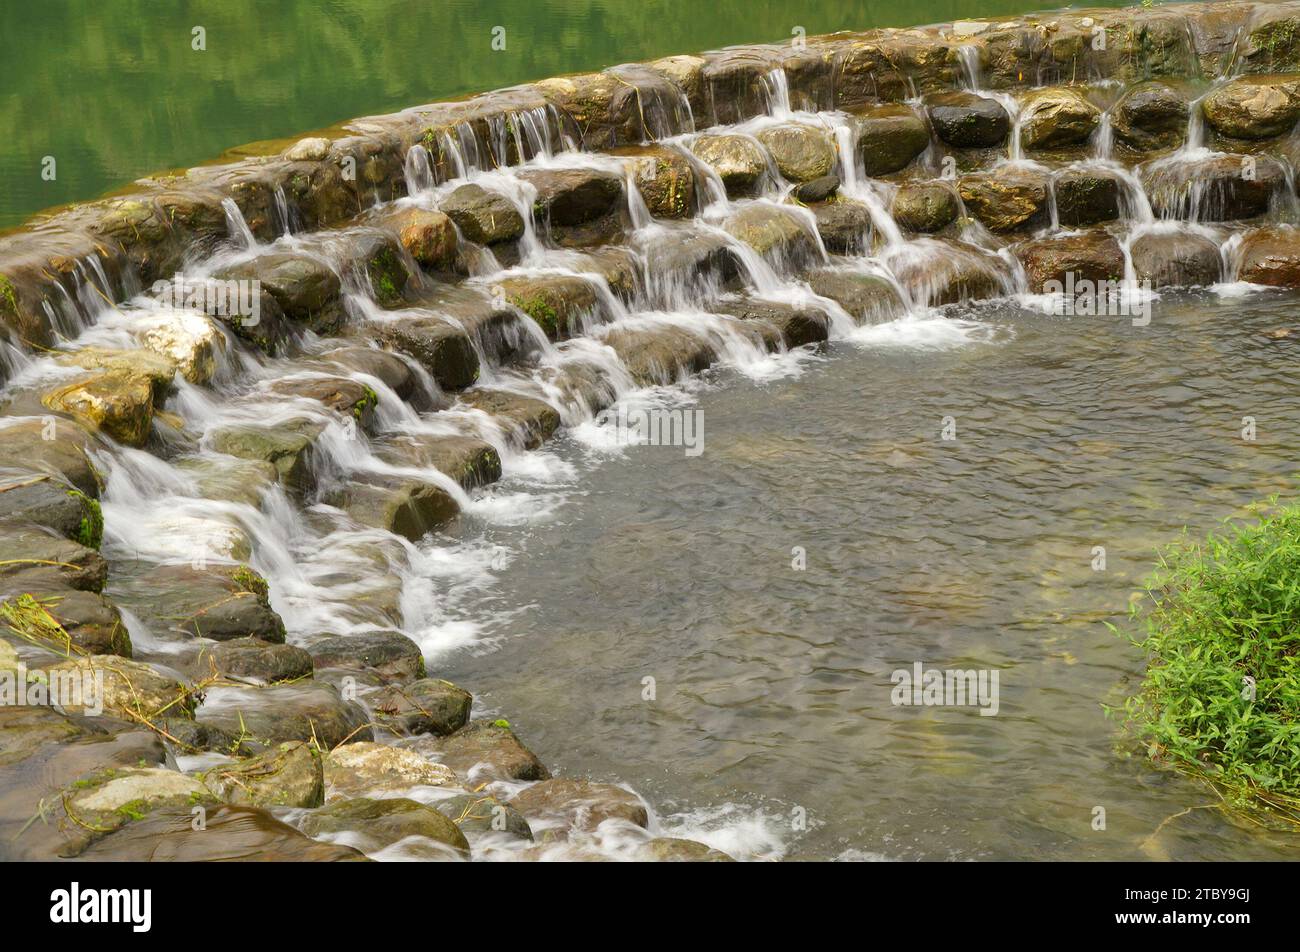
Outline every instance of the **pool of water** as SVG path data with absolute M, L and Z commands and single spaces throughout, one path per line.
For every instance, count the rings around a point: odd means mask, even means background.
M 1293 497 L 1299 427 L 1294 294 L 1228 296 L 1165 293 L 1145 328 L 1126 318 L 1054 318 L 1020 312 L 1006 302 L 950 317 L 877 326 L 825 353 L 747 375 L 725 371 L 661 399 L 702 413 L 705 451 L 691 458 L 678 446 L 602 447 L 579 430 L 494 491 L 518 519 L 467 524 L 447 571 L 437 674 L 474 686 L 488 708 L 508 713 L 523 737 L 557 773 L 625 781 L 654 803 L 667 825 L 736 851 L 792 858 L 973 859 L 1295 859 L 1297 845 L 1198 808 L 1159 827 L 1166 818 L 1216 799 L 1208 789 L 1125 756 L 1102 705 L 1120 702 L 1140 681 L 1143 657 L 1105 624 L 1129 625 L 1125 612 L 1161 548 L 1187 527 L 1200 534 L 1271 494 Z M 921 662 L 927 668 L 997 670 L 1001 695 L 996 717 L 975 707 L 895 706 L 891 673 Z M 1096 806 L 1105 809 L 1105 830 L 1093 830 Z M 1254 420 L 1255 439 L 1242 438 L 1245 417 Z
M 441 0 L 437 4 L 404 0 L 192 0 L 181 5 L 138 0 L 61 0 L 57 3 L 10 3 L 0 7 L 4 84 L 0 96 L 0 121 L 6 131 L 0 154 L 0 228 L 16 225 L 39 209 L 90 198 L 162 169 L 195 165 L 243 143 L 293 135 L 340 121 L 565 73 L 599 69 L 620 63 L 744 43 L 789 41 L 798 26 L 808 35 L 1016 13 L 1060 6 L 1043 0 L 836 0 L 811 4 L 733 0 L 703 4 L 690 0 Z M 493 49 L 494 29 L 504 28 L 505 49 Z M 53 180 L 43 175 L 46 156 L 55 159 Z M 196 26 L 203 28 L 203 50 L 193 49 Z M 1100 0 L 1088 6 L 1122 6 L 1118 0 Z

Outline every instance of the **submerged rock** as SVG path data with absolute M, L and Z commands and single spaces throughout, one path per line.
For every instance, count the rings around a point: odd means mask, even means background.
M 949 239 L 924 239 L 899 252 L 889 255 L 887 259 L 895 275 L 908 291 L 913 300 L 933 307 L 996 297 L 1006 293 L 1010 283 L 1010 275 L 1003 259 L 967 243 Z
M 514 808 L 487 794 L 476 793 L 455 796 L 438 802 L 439 811 L 450 818 L 464 833 L 477 837 L 498 835 L 529 841 L 533 840 L 533 833 L 526 819 Z
M 725 853 L 699 842 L 685 839 L 662 837 L 656 837 L 648 842 L 642 850 L 648 861 L 659 862 L 735 862 L 732 858 Z
M 344 700 L 336 689 L 323 683 L 309 682 L 301 684 L 260 687 L 216 687 L 208 689 L 203 705 L 195 712 L 199 724 L 216 728 L 236 738 L 240 748 L 254 751 L 290 741 L 312 742 L 327 750 L 348 742 L 369 741 L 372 736 L 365 711 L 356 703 Z
M 642 386 L 671 384 L 708 368 L 716 358 L 716 346 L 705 336 L 668 323 L 636 327 L 614 326 L 602 338 L 618 355 L 620 360 L 637 383 Z
M 339 800 L 309 814 L 302 821 L 303 831 L 312 837 L 349 835 L 341 838 L 369 853 L 400 844 L 404 857 L 430 859 L 463 857 L 468 854 L 469 844 L 461 830 L 446 815 L 431 807 L 406 798 L 366 799 Z
M 211 445 L 215 451 L 243 459 L 267 462 L 275 467 L 280 483 L 290 492 L 304 494 L 311 491 L 315 484 L 315 444 L 325 427 L 324 423 L 309 417 L 297 417 L 275 425 L 237 424 L 220 428 L 211 434 Z
M 542 780 L 526 788 L 508 802 L 528 819 L 535 834 L 559 830 L 593 831 L 603 823 L 610 820 L 620 821 L 639 827 L 647 827 L 649 820 L 647 810 L 640 798 L 626 789 L 610 784 L 560 778 Z
M 723 299 L 711 305 L 709 309 L 716 313 L 727 314 L 758 328 L 769 350 L 790 349 L 827 340 L 829 335 L 829 322 L 826 314 L 814 308 L 790 303 L 765 300 L 751 295 L 740 295 Z

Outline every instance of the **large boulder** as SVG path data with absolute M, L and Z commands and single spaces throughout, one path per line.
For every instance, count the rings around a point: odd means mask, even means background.
M 964 176 L 959 182 L 960 195 L 968 212 L 995 233 L 1032 231 L 1049 223 L 1048 193 L 1049 183 L 1046 175 L 1038 170 L 1008 166 L 991 171 Z
M 129 824 L 143 819 L 157 809 L 191 809 L 199 805 L 215 805 L 216 799 L 200 780 L 174 770 L 158 767 L 142 766 L 133 768 L 105 770 L 80 780 L 58 800 L 59 810 L 71 836 L 61 853 L 63 857 L 76 857 L 95 842 Z
M 504 278 L 497 284 L 503 290 L 508 301 L 533 319 L 552 341 L 582 334 L 591 321 L 600 315 L 600 299 L 592 282 L 575 275 L 547 274 L 543 275 L 523 275 Z
M 1112 127 L 1116 140 L 1134 151 L 1147 152 L 1177 148 L 1185 140 L 1188 120 L 1189 104 L 1186 96 L 1169 84 L 1157 81 L 1149 81 L 1130 87 L 1112 109 Z
M 49 410 L 70 415 L 87 428 L 105 435 L 130 447 L 143 447 L 152 429 L 155 390 L 152 381 L 146 376 L 128 372 L 106 371 L 82 377 L 57 387 L 43 396 L 42 402 Z
M 645 828 L 650 820 L 645 805 L 637 795 L 621 787 L 609 784 L 555 777 L 526 787 L 508 803 L 527 818 L 534 832 L 567 831 L 571 830 L 591 832 L 607 821 L 617 821 Z
M 758 202 L 741 207 L 723 222 L 723 228 L 734 237 L 748 245 L 759 254 L 796 267 L 809 263 L 819 255 L 816 243 L 805 221 L 790 208 Z
M 613 150 L 613 154 L 628 159 L 626 165 L 637 188 L 651 215 L 657 218 L 681 219 L 692 217 L 696 204 L 695 173 L 690 161 L 679 149 L 656 143 L 628 146 Z
M 1269 227 L 1249 233 L 1243 241 L 1238 251 L 1239 259 L 1238 280 L 1261 285 L 1290 288 L 1300 288 L 1300 231 L 1287 227 Z
M 1071 87 L 1053 87 L 1032 91 L 1025 96 L 1020 117 L 1022 146 L 1029 150 L 1054 150 L 1082 145 L 1087 142 L 1101 122 L 1101 111 L 1086 98 L 1081 90 Z
M 395 434 L 387 437 L 373 448 L 377 456 L 396 465 L 436 469 L 453 479 L 466 491 L 496 482 L 502 475 L 502 463 L 497 449 L 490 444 L 476 437 L 456 435 L 412 434 Z
M 904 105 L 884 104 L 865 108 L 857 112 L 858 152 L 868 176 L 886 175 L 904 169 L 930 145 L 930 135 L 925 122 L 911 109 Z
M 902 313 L 903 305 L 896 290 L 887 280 L 880 276 L 849 268 L 829 268 L 808 273 L 805 277 L 813 292 L 836 302 L 859 324 L 874 324 L 893 319 Z
M 1207 124 L 1219 134 L 1236 139 L 1258 140 L 1272 138 L 1290 133 L 1300 118 L 1300 76 L 1288 75 L 1278 76 L 1257 75 L 1240 77 L 1208 94 L 1202 102 L 1202 108 Z
M 767 127 L 756 133 L 756 138 L 768 149 L 781 175 L 789 181 L 798 183 L 809 182 L 827 175 L 834 170 L 836 159 L 836 148 L 830 136 L 823 130 L 801 123 L 787 123 Z
M 450 216 L 442 212 L 421 208 L 412 208 L 403 210 L 387 222 L 397 232 L 400 243 L 419 265 L 431 270 L 450 271 L 454 267 L 457 248 L 457 238 L 456 229 Z
M 337 273 L 322 258 L 294 252 L 271 252 L 222 270 L 215 275 L 220 280 L 256 280 L 276 301 L 286 316 L 314 328 L 326 330 L 336 327 L 340 319 L 339 300 L 341 282 Z
M 1216 283 L 1222 278 L 1222 256 L 1218 244 L 1208 238 L 1184 230 L 1166 233 L 1160 232 L 1141 235 L 1132 242 L 1130 251 L 1136 279 L 1141 283 L 1149 283 L 1152 288 L 1206 286 Z
M 695 155 L 717 173 L 729 197 L 734 198 L 747 196 L 753 194 L 762 178 L 768 171 L 768 158 L 760 144 L 751 137 L 737 134 L 717 134 L 709 133 L 698 136 L 690 146 Z
M 870 211 L 863 203 L 839 197 L 833 200 L 819 203 L 811 207 L 816 221 L 818 232 L 827 251 L 832 254 L 855 255 L 865 254 L 870 249 L 874 226 Z
M 213 687 L 208 689 L 203 703 L 194 714 L 198 722 L 218 729 L 236 738 L 240 749 L 256 752 L 285 742 L 298 741 L 312 742 L 324 749 L 331 749 L 347 742 L 370 741 L 372 734 L 366 711 L 354 702 L 345 701 L 336 689 L 324 683 L 308 682 L 300 684 L 259 687 Z
M 155 635 L 185 641 L 200 637 L 222 642 L 252 637 L 268 643 L 283 643 L 285 639 L 284 623 L 270 606 L 267 582 L 248 566 L 212 565 L 199 569 L 191 564 L 150 565 L 138 563 L 115 568 L 110 591 L 112 597 L 141 619 Z
M 324 778 L 320 754 L 309 744 L 302 742 L 290 742 L 278 745 L 263 753 L 247 759 L 221 764 L 204 772 L 200 777 L 210 790 L 226 803 L 262 807 L 285 807 L 306 808 L 317 807 L 324 803 Z
M 448 735 L 468 724 L 472 703 L 472 694 L 445 680 L 427 678 L 401 685 L 393 685 L 369 697 L 368 702 L 378 721 L 396 733 Z
M 448 736 L 437 740 L 436 745 L 443 764 L 472 783 L 483 783 L 497 780 L 534 781 L 549 779 L 551 775 L 534 754 L 523 745 L 506 722 L 477 720 Z
M 909 182 L 900 187 L 894 198 L 891 212 L 898 225 L 905 230 L 923 233 L 934 233 L 942 230 L 956 220 L 960 212 L 960 203 L 954 188 L 946 183 L 935 181 L 931 182 Z
M 406 798 L 388 798 L 376 800 L 362 798 L 336 801 L 307 815 L 302 821 L 302 831 L 313 837 L 329 836 L 345 839 L 350 844 L 370 854 L 400 844 L 402 858 L 418 859 L 458 858 L 468 855 L 469 844 L 461 830 L 451 819 L 432 807 Z
M 339 669 L 370 673 L 386 682 L 408 682 L 424 677 L 425 669 L 422 651 L 414 641 L 397 631 L 373 631 L 327 636 L 310 644 L 308 648 L 317 669 Z
M 1093 231 L 1078 235 L 1049 238 L 1028 242 L 1018 246 L 1015 251 L 1025 270 L 1030 291 L 1034 293 L 1044 293 L 1046 282 L 1057 281 L 1063 286 L 1068 286 L 1072 274 L 1074 286 L 1085 280 L 1097 283 L 1105 281 L 1118 283 L 1123 280 L 1125 267 L 1123 252 L 1115 238 L 1103 231 Z
M 374 411 L 379 398 L 372 388 L 354 379 L 329 375 L 300 374 L 273 381 L 267 389 L 273 394 L 310 400 L 356 422 L 362 429 L 369 430 L 373 422 Z
M 478 185 L 466 184 L 457 188 L 440 201 L 440 210 L 451 218 L 465 238 L 479 244 L 490 245 L 516 239 L 524 233 L 524 220 L 516 207 L 505 195 L 489 191 Z
M 934 95 L 928 101 L 927 108 L 931 123 L 938 137 L 947 144 L 959 148 L 990 148 L 1002 145 L 1008 136 L 1011 126 L 1010 118 L 1005 109 L 997 100 L 962 91 Z
M 1067 169 L 1058 174 L 1053 183 L 1059 223 L 1065 227 L 1086 226 L 1119 219 L 1121 207 L 1121 185 L 1118 176 L 1105 171 L 1089 168 Z
M 1269 212 L 1275 196 L 1279 196 L 1287 186 L 1285 172 L 1276 160 L 1263 156 L 1213 154 L 1204 157 L 1173 162 L 1158 160 L 1142 167 L 1140 175 L 1154 211 L 1158 217 L 1184 220 L 1191 218 L 1201 221 L 1227 221 L 1253 218 Z
M 89 431 L 75 421 L 56 418 L 29 417 L 13 419 L 0 418 L 0 443 L 4 448 L 4 468 L 14 474 L 43 474 L 57 476 L 90 498 L 98 498 L 100 489 L 98 475 L 86 451 L 97 444 Z M 5 484 L 12 482 L 7 474 Z
M 315 487 L 315 443 L 326 426 L 318 420 L 310 417 L 296 417 L 280 423 L 268 424 L 234 424 L 217 429 L 210 436 L 211 446 L 214 451 L 242 459 L 266 462 L 274 465 L 280 483 L 290 492 L 301 494 L 309 493 Z
M 428 760 L 412 750 L 365 741 L 343 746 L 331 752 L 324 760 L 326 791 L 328 801 L 372 795 L 386 797 L 404 793 L 416 787 L 442 787 L 454 782 L 455 776 L 449 767 Z
M 389 322 L 379 325 L 377 331 L 379 339 L 393 348 L 411 357 L 424 368 L 443 389 L 456 390 L 469 386 L 478 379 L 480 368 L 478 355 L 467 333 L 459 326 L 440 317 L 430 316 Z

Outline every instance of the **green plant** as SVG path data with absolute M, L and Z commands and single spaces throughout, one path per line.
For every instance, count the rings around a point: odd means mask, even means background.
M 1158 571 L 1147 584 L 1145 606 L 1135 604 L 1133 613 L 1143 615 L 1144 633 L 1131 640 L 1150 657 L 1146 675 L 1138 693 L 1125 704 L 1127 726 L 1153 759 L 1211 781 L 1232 805 L 1262 807 L 1291 821 L 1300 823 L 1300 507 L 1277 508 L 1272 500 L 1250 524 L 1230 524 L 1201 543 L 1185 537 L 1162 554 Z
M 81 503 L 83 514 L 76 533 L 75 541 L 89 548 L 98 549 L 101 545 L 104 527 L 102 509 L 98 500 L 87 496 L 76 489 L 67 491 L 69 495 Z

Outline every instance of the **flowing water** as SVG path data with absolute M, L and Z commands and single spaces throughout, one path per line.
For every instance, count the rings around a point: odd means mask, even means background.
M 139 658 L 166 665 L 186 649 L 130 613 L 129 580 L 139 563 L 188 561 L 198 543 L 214 561 L 248 561 L 267 577 L 291 641 L 398 626 L 423 647 L 431 673 L 474 689 L 477 716 L 506 716 L 554 773 L 629 784 L 653 805 L 657 831 L 700 839 L 742 858 L 949 859 L 1294 859 L 1295 846 L 1208 810 L 1210 791 L 1125 756 L 1102 705 L 1121 703 L 1142 676 L 1143 657 L 1114 632 L 1161 548 L 1185 525 L 1198 534 L 1271 494 L 1294 497 L 1296 296 L 1234 281 L 1235 227 L 1159 220 L 1139 178 L 1113 160 L 1107 125 L 1079 168 L 1097 167 L 1122 181 L 1123 303 L 1150 305 L 1151 317 L 1053 317 L 1011 255 L 975 224 L 961 250 L 1003 290 L 996 300 L 935 309 L 928 270 L 960 246 L 906 236 L 888 211 L 893 186 L 865 176 L 848 116 L 792 110 L 786 76 L 777 70 L 763 81 L 768 112 L 733 128 L 745 136 L 791 118 L 824 126 L 837 144 L 842 193 L 868 206 L 876 245 L 870 255 L 828 256 L 809 210 L 782 203 L 791 188 L 773 165 L 755 198 L 730 201 L 716 176 L 696 161 L 698 217 L 686 223 L 653 220 L 620 159 L 583 153 L 553 133 L 545 110 L 514 116 L 515 143 L 530 168 L 594 168 L 623 175 L 640 289 L 620 299 L 582 254 L 555 248 L 533 213 L 535 186 L 492 158 L 506 153 L 504 123 L 486 141 L 446 136 L 452 180 L 442 182 L 421 145 L 406 155 L 407 205 L 431 207 L 467 179 L 507 195 L 527 222 L 516 265 L 505 267 L 485 249 L 459 293 L 487 296 L 503 277 L 559 275 L 586 281 L 596 302 L 577 338 L 554 344 L 522 311 L 503 341 L 476 340 L 486 385 L 540 397 L 558 409 L 567 428 L 541 451 L 523 454 L 493 418 L 448 396 L 413 362 L 417 392 L 405 401 L 374 376 L 350 372 L 380 397 L 371 438 L 309 399 L 285 397 L 275 386 L 341 370 L 328 356 L 338 342 L 306 333 L 292 356 L 261 358 L 197 315 L 180 315 L 187 334 L 214 333 L 212 367 L 201 385 L 179 381 L 156 454 L 116 447 L 96 461 L 106 475 L 104 548 Z M 304 236 L 283 194 L 277 195 L 275 241 L 258 240 L 230 200 L 228 240 L 193 267 L 193 280 L 271 250 L 315 255 L 339 273 L 350 319 L 371 324 L 428 315 L 420 306 L 383 310 L 354 254 L 366 225 Z M 230 464 L 212 445 L 221 427 L 296 420 L 316 429 L 318 491 L 301 507 L 277 486 L 262 495 L 212 490 L 201 474 Z M 77 264 L 75 292 L 50 312 L 60 332 L 78 346 L 129 348 L 175 313 L 92 258 Z M 463 511 L 453 528 L 416 543 L 354 524 L 328 502 L 331 491 L 362 477 L 414 477 L 446 489 Z M 721 247 L 734 259 L 745 295 L 822 311 L 832 332 L 828 347 L 771 353 L 739 321 L 706 309 L 724 291 L 717 273 L 672 263 L 680 246 Z M 1138 234 L 1194 229 L 1225 247 L 1221 284 L 1195 292 L 1138 289 L 1128 248 Z M 642 389 L 604 341 L 612 331 L 668 329 L 703 337 L 720 359 L 711 373 Z M 498 448 L 506 478 L 471 494 L 433 468 L 393 461 L 378 438 L 473 434 Z M 620 443 L 576 384 L 587 379 L 616 407 L 699 412 L 704 452 Z M 893 673 L 914 667 L 997 671 L 998 711 L 892 704 Z M 861 325 L 800 278 L 809 267 L 831 266 L 884 277 L 901 306 Z M 806 239 L 795 252 L 760 255 L 721 227 L 733 214 L 784 215 Z M 56 360 L 2 352 L 15 394 L 71 376 Z M 698 131 L 687 105 L 657 103 L 654 132 L 684 151 Z M 1176 169 L 1207 154 L 1194 128 L 1187 146 L 1163 160 Z M 1056 172 L 1022 157 L 1014 133 L 1004 162 Z M 1275 222 L 1296 218 L 1290 201 L 1273 208 Z M 966 86 L 980 89 L 979 70 L 967 61 Z
M 1116 727 L 1101 705 L 1120 703 L 1141 677 L 1142 656 L 1105 626 L 1126 627 L 1129 598 L 1185 523 L 1198 533 L 1273 492 L 1294 498 L 1294 340 L 1272 340 L 1264 332 L 1294 325 L 1295 295 L 1274 293 L 1226 300 L 1204 293 L 1164 296 L 1145 329 L 1119 318 L 1046 318 L 1006 305 L 985 307 L 959 329 L 929 321 L 884 325 L 779 379 L 758 381 L 725 371 L 681 398 L 704 414 L 704 453 L 689 458 L 681 448 L 637 446 L 613 453 L 567 438 L 551 450 L 575 475 L 539 486 L 520 479 L 499 488 L 560 497 L 544 516 L 513 526 L 466 525 L 462 545 L 509 552 L 504 569 L 473 572 L 448 626 L 475 626 L 475 643 L 439 667 L 449 678 L 475 684 L 494 709 L 527 713 L 516 725 L 561 771 L 622 779 L 657 803 L 666 820 L 721 845 L 802 857 L 973 859 L 1295 859 L 1295 844 L 1231 825 L 1215 812 L 1198 810 L 1149 838 L 1166 817 L 1215 798 L 1208 790 L 1116 755 Z M 893 706 L 891 673 L 919 662 L 936 667 L 1000 671 L 1001 710 L 988 718 L 973 708 Z M 1243 416 L 1257 418 L 1257 440 L 1242 440 Z M 1093 807 L 1106 808 L 1107 831 L 1092 831 Z M 1094 571 L 1094 546 L 1106 547 L 1106 570 Z M 955 418 L 956 440 L 941 439 L 945 416 Z M 794 547 L 806 551 L 806 570 L 792 568 Z M 656 700 L 643 700 L 645 677 L 655 678 Z M 795 830 L 796 807 L 807 811 L 808 831 Z

